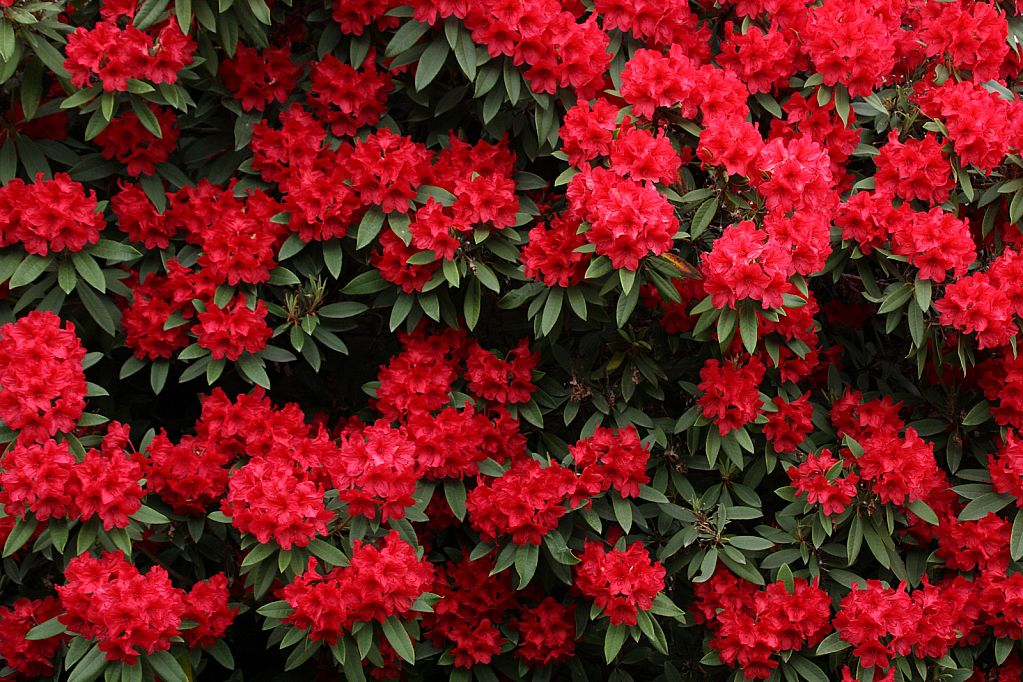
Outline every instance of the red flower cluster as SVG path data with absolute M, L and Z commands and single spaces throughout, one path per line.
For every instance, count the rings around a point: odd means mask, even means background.
M 503 622 L 507 611 L 517 607 L 517 594 L 510 582 L 510 572 L 492 573 L 493 563 L 490 555 L 474 561 L 469 559 L 469 550 L 463 550 L 461 562 L 451 561 L 437 568 L 436 577 L 430 590 L 442 598 L 435 604 L 433 613 L 424 614 L 422 624 L 425 638 L 431 639 L 434 647 L 448 649 L 454 657 L 456 667 L 470 668 L 477 663 L 489 664 L 493 656 L 500 654 L 506 641 L 496 626 Z
M 135 184 L 125 185 L 119 180 L 121 191 L 111 196 L 111 208 L 116 216 L 119 229 L 128 234 L 131 241 L 142 242 L 147 249 L 164 249 L 169 246 L 170 240 L 177 233 L 177 225 L 172 221 L 164 219 L 162 215 L 156 212 L 155 208 L 141 187 Z
M 145 79 L 155 83 L 175 84 L 179 72 L 193 61 L 192 53 L 197 49 L 197 43 L 181 32 L 176 20 L 172 17 L 153 26 L 148 34 L 140 31 L 129 22 L 123 30 L 117 27 L 116 19 L 97 22 L 93 28 L 78 27 L 68 38 L 64 66 L 71 75 L 71 81 L 77 88 L 91 87 L 93 76 L 97 76 L 106 92 L 127 91 L 127 79 Z
M 579 563 L 575 565 L 573 587 L 594 600 L 609 618 L 611 625 L 637 625 L 636 610 L 649 610 L 655 597 L 664 589 L 665 570 L 659 561 L 651 562 L 649 554 L 640 542 L 635 542 L 624 551 L 613 549 L 607 552 L 601 543 L 587 541 Z
M 146 450 L 149 459 L 143 463 L 147 468 L 147 489 L 172 506 L 176 514 L 204 514 L 209 504 L 217 500 L 226 492 L 228 484 L 228 472 L 225 467 L 230 461 L 230 454 L 207 440 L 191 435 L 184 435 L 178 444 L 173 444 L 162 429 L 153 438 Z
M 413 497 L 419 472 L 416 467 L 416 445 L 398 429 L 391 428 L 390 423 L 380 418 L 374 425 L 350 429 L 340 438 L 340 447 L 333 456 L 324 460 L 323 464 L 329 473 L 334 487 L 340 492 L 340 499 L 348 503 L 347 513 L 353 516 L 361 514 L 371 519 L 376 518 L 379 509 L 381 521 L 385 522 L 390 518 L 403 519 L 407 508 L 414 505 Z
M 236 362 L 243 352 L 254 353 L 264 349 L 272 333 L 265 320 L 268 310 L 262 300 L 258 300 L 254 308 L 249 308 L 242 296 L 236 296 L 223 309 L 211 302 L 206 306 L 206 310 L 198 313 L 198 324 L 192 327 L 192 332 L 198 336 L 197 342 L 200 347 L 210 349 L 214 360 L 225 358 Z
M 513 543 L 541 545 L 543 535 L 558 526 L 558 519 L 567 513 L 566 499 L 577 491 L 577 480 L 573 473 L 555 463 L 544 466 L 532 459 L 519 459 L 503 475 L 489 483 L 479 485 L 469 493 L 466 505 L 472 525 L 486 542 L 494 543 L 499 535 L 511 534 Z
M 162 109 L 151 102 L 148 106 L 159 124 L 161 134 L 158 138 L 142 124 L 134 111 L 129 111 L 113 119 L 95 139 L 100 146 L 104 157 L 110 159 L 116 157 L 120 161 L 127 164 L 127 173 L 132 176 L 146 175 L 150 176 L 156 173 L 156 165 L 167 160 L 176 147 L 180 132 L 176 122 L 176 115 L 169 109 Z
M 38 173 L 34 184 L 27 184 L 19 178 L 13 178 L 0 189 L 0 245 L 21 244 L 27 253 L 44 256 L 51 252 L 80 251 L 88 244 L 97 244 L 105 224 L 102 214 L 96 211 L 98 203 L 95 191 L 86 192 L 81 184 L 72 180 L 66 173 L 57 173 L 52 180 L 43 180 L 43 173 Z
M 232 471 L 226 498 L 221 501 L 221 511 L 232 519 L 232 525 L 241 532 L 250 532 L 264 545 L 273 539 L 285 551 L 293 546 L 305 547 L 317 535 L 327 535 L 327 522 L 334 520 L 334 513 L 325 508 L 323 487 L 310 479 L 303 468 L 278 457 L 265 458 L 256 456 L 243 466 Z
M 579 220 L 566 217 L 551 217 L 549 230 L 547 224 L 542 222 L 530 229 L 527 244 L 523 249 L 521 257 L 525 275 L 542 281 L 548 286 L 557 286 L 566 287 L 575 285 L 581 282 L 590 258 L 588 254 L 575 251 L 586 243 L 586 237 L 578 232 L 581 224 Z
M 725 363 L 708 358 L 700 372 L 701 382 L 698 387 L 704 393 L 697 400 L 705 416 L 713 418 L 722 436 L 755 419 L 760 411 L 761 403 L 758 387 L 763 378 L 766 368 L 758 358 L 752 356 L 745 365 L 740 365 L 738 359 Z
M 824 515 L 841 514 L 856 494 L 859 477 L 856 473 L 849 473 L 843 478 L 839 477 L 844 470 L 844 462 L 834 458 L 830 450 L 824 449 L 817 454 L 808 454 L 807 461 L 797 467 L 791 465 L 787 472 L 796 490 L 796 497 L 805 492 L 807 504 L 821 504 Z
M 286 102 L 290 93 L 295 87 L 299 69 L 290 59 L 291 53 L 289 47 L 269 47 L 261 51 L 243 45 L 239 42 L 233 57 L 223 60 L 219 66 L 219 75 L 223 80 L 225 86 L 234 93 L 234 99 L 240 100 L 245 111 L 264 110 L 267 104 L 274 101 Z
M 20 430 L 18 438 L 20 443 L 42 442 L 60 432 L 71 433 L 84 410 L 87 387 L 82 363 L 86 352 L 75 332 L 75 325 L 69 321 L 63 326 L 60 318 L 48 311 L 33 311 L 17 321 L 0 326 L 0 418 L 9 429 Z
M 576 174 L 569 185 L 567 194 L 573 214 L 590 224 L 590 228 L 585 234 L 587 240 L 594 245 L 596 254 L 608 256 L 615 268 L 638 269 L 640 259 L 648 255 L 664 253 L 673 246 L 673 239 L 679 228 L 672 206 L 653 186 L 624 178 L 599 166 Z
M 935 309 L 941 314 L 940 321 L 941 325 L 954 328 L 964 333 L 976 333 L 978 349 L 993 348 L 1006 345 L 1020 331 L 1013 319 L 1013 309 L 1004 290 L 985 273 L 975 273 L 955 280 L 945 288 L 943 297 L 934 302 Z
M 809 391 L 791 402 L 787 402 L 780 396 L 775 396 L 772 401 L 778 410 L 765 412 L 769 422 L 763 426 L 763 432 L 768 441 L 772 443 L 775 452 L 794 452 L 800 443 L 804 441 L 813 428 L 812 422 L 813 406 L 809 404 Z
M 98 647 L 110 661 L 120 660 L 132 665 L 136 664 L 140 649 L 147 653 L 170 650 L 172 637 L 178 636 L 182 617 L 186 610 L 184 591 L 173 587 L 166 570 L 156 565 L 143 575 L 118 552 L 103 552 L 99 560 L 86 555 L 72 558 L 65 570 L 66 584 L 57 588 L 65 613 L 58 618 L 71 632 L 82 634 L 85 638 L 98 640 Z
M 851 97 L 868 95 L 884 82 L 895 66 L 895 40 L 901 17 L 896 13 L 893 21 L 871 5 L 850 0 L 826 0 L 823 4 L 813 9 L 805 30 L 803 50 L 812 60 L 817 72 L 823 76 L 825 85 L 832 86 L 840 83 L 846 86 Z
M 412 602 L 428 589 L 433 580 L 434 571 L 431 563 L 416 556 L 416 551 L 393 530 L 380 541 L 380 547 L 354 540 L 350 567 L 336 567 L 322 576 L 316 571 L 317 559 L 310 558 L 307 572 L 297 576 L 294 582 L 279 589 L 277 594 L 295 610 L 285 621 L 307 632 L 310 641 L 323 640 L 332 645 L 358 622 L 383 621 L 389 616 L 405 617 L 410 611 Z
M 537 388 L 531 382 L 531 372 L 539 361 L 539 353 L 530 353 L 528 339 L 523 339 L 509 354 L 510 360 L 502 360 L 493 353 L 482 348 L 474 341 L 470 347 L 466 365 L 465 376 L 473 393 L 491 402 L 499 404 L 522 403 L 529 402 L 531 393 Z
M 918 198 L 931 204 L 940 204 L 947 200 L 956 183 L 951 171 L 951 166 L 933 132 L 918 140 L 910 138 L 904 143 L 899 142 L 899 132 L 894 130 L 889 133 L 888 141 L 874 158 L 877 170 L 874 176 L 878 193 L 887 196 L 896 195 L 908 201 Z
M 130 304 L 126 302 L 122 303 L 122 324 L 125 330 L 126 345 L 134 350 L 135 355 L 139 358 L 155 359 L 172 357 L 175 351 L 188 346 L 191 340 L 188 334 L 189 327 L 184 324 L 165 329 L 168 319 L 177 311 L 185 320 L 194 319 L 196 312 L 193 301 L 197 300 L 201 303 L 211 303 L 218 283 L 215 279 L 211 279 L 209 269 L 193 273 L 172 260 L 166 262 L 167 277 L 153 272 L 148 274 L 143 284 L 130 280 L 128 286 L 133 290 L 133 299 Z
M 42 599 L 31 600 L 26 598 L 17 599 L 10 608 L 0 606 L 0 622 L 4 623 L 0 631 L 0 655 L 8 666 L 27 679 L 45 677 L 53 674 L 54 670 L 52 660 L 62 644 L 70 640 L 68 635 L 60 635 L 37 640 L 27 640 L 26 635 L 34 627 L 59 615 L 62 611 L 59 601 L 53 596 Z
M 856 589 L 857 584 L 853 582 L 853 590 L 840 601 L 838 613 L 833 620 L 834 627 L 841 633 L 842 639 L 856 646 L 853 653 L 858 657 L 861 666 L 886 668 L 890 665 L 889 657 L 897 653 L 903 655 L 908 654 L 917 640 L 918 624 L 922 622 L 923 609 L 917 605 L 906 591 L 904 582 L 897 589 L 883 588 L 881 581 L 867 579 L 867 584 L 861 589 Z M 886 644 L 880 640 L 890 635 L 892 639 Z
M 532 666 L 543 667 L 563 661 L 572 656 L 575 648 L 576 629 L 573 615 L 576 608 L 574 604 L 566 608 L 551 597 L 547 597 L 535 607 L 524 611 L 520 619 L 512 621 L 511 625 L 518 631 L 521 637 L 515 656 Z
M 798 38 L 791 28 L 779 30 L 777 23 L 772 23 L 771 28 L 765 32 L 754 24 L 742 33 L 735 34 L 733 21 L 727 21 L 724 27 L 725 38 L 721 45 L 721 51 L 717 56 L 717 63 L 735 73 L 747 86 L 752 94 L 769 92 L 788 85 L 789 77 L 806 67 L 805 58 L 798 60 Z
M 598 426 L 593 435 L 568 448 L 579 473 L 579 489 L 591 497 L 613 487 L 624 497 L 637 497 L 640 491 L 639 485 L 649 483 L 650 479 L 646 473 L 647 465 L 650 455 L 649 451 L 640 441 L 636 428 L 630 425 L 618 431 Z
M 798 651 L 804 647 L 814 648 L 831 630 L 831 598 L 825 591 L 801 578 L 796 579 L 791 593 L 780 580 L 759 591 L 754 584 L 736 577 L 720 565 L 709 580 L 694 585 L 697 598 L 692 610 L 694 622 L 708 624 L 715 636 L 710 643 L 724 662 L 733 667 L 742 669 L 746 679 L 768 679 L 779 664 L 771 655 L 786 650 Z
M 213 646 L 218 639 L 224 636 L 239 611 L 239 607 L 229 608 L 228 603 L 230 593 L 226 576 L 222 573 L 218 573 L 207 580 L 195 583 L 185 599 L 185 609 L 181 619 L 195 622 L 196 626 L 182 632 L 183 637 L 190 648 Z
M 349 65 L 341 63 L 335 56 L 327 54 L 320 62 L 312 62 L 310 72 L 311 84 L 307 102 L 316 114 L 316 119 L 331 130 L 335 137 L 354 136 L 360 127 L 376 125 L 380 118 L 386 111 L 387 95 L 394 87 L 389 72 L 377 72 L 375 49 L 371 49 L 363 63 L 360 71 Z
M 714 243 L 712 250 L 704 256 L 702 266 L 704 278 L 703 286 L 707 294 L 712 296 L 712 304 L 717 308 L 731 307 L 736 308 L 739 301 L 747 298 L 762 301 L 763 306 L 769 308 L 782 307 L 784 294 L 793 289 L 787 280 L 792 266 L 792 260 L 788 250 L 767 231 L 759 228 L 752 221 L 742 221 L 726 228 L 722 234 Z

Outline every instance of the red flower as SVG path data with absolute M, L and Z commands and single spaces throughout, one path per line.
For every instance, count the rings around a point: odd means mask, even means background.
M 180 132 L 176 124 L 176 116 L 171 109 L 163 109 L 151 103 L 147 106 L 157 120 L 161 133 L 160 137 L 156 137 L 143 125 L 134 111 L 129 111 L 114 119 L 107 126 L 95 139 L 105 158 L 110 159 L 116 156 L 119 161 L 127 163 L 127 173 L 132 176 L 146 175 L 151 176 L 156 173 L 155 165 L 167 161 L 171 152 L 175 149 Z
M 0 631 L 0 653 L 6 664 L 27 679 L 51 676 L 54 670 L 52 660 L 61 646 L 71 638 L 67 635 L 59 635 L 37 640 L 27 640 L 26 636 L 32 628 L 60 614 L 62 610 L 58 600 L 53 596 L 43 599 L 31 600 L 24 598 L 17 599 L 10 608 L 0 606 L 0 622 L 4 623 Z
M 713 359 L 707 360 L 700 372 L 701 382 L 698 388 L 705 393 L 696 400 L 706 416 L 713 418 L 722 436 L 755 419 L 760 410 L 759 384 L 763 378 L 765 367 L 756 357 L 752 357 L 744 367 L 735 362 L 725 364 Z
M 649 610 L 655 597 L 664 589 L 665 570 L 659 561 L 651 563 L 649 554 L 640 542 L 633 543 L 625 552 L 613 549 L 608 553 L 600 543 L 587 541 L 579 563 L 574 566 L 574 587 L 587 596 L 593 598 L 608 616 L 612 625 L 635 625 L 637 610 Z
M 255 353 L 265 348 L 266 342 L 273 333 L 264 321 L 268 311 L 262 300 L 258 301 L 254 309 L 249 308 L 242 297 L 236 297 L 223 308 L 211 303 L 206 306 L 206 310 L 198 314 L 198 324 L 192 327 L 192 332 L 197 334 L 199 347 L 210 349 L 213 360 L 225 358 L 233 362 L 237 360 L 243 352 Z
M 272 101 L 286 102 L 291 91 L 295 88 L 299 67 L 290 60 L 291 54 L 289 47 L 270 47 L 260 51 L 239 43 L 233 57 L 222 61 L 219 67 L 219 74 L 227 88 L 234 92 L 234 98 L 242 101 L 242 107 L 245 111 L 262 110 Z
M 52 180 L 43 180 L 43 173 L 38 173 L 34 184 L 26 185 L 20 178 L 14 178 L 0 189 L 0 231 L 4 245 L 21 242 L 27 252 L 45 257 L 49 252 L 80 251 L 88 244 L 96 244 L 105 225 L 102 214 L 96 211 L 98 204 L 95 191 L 86 192 L 81 184 L 73 181 L 67 173 L 57 173 Z

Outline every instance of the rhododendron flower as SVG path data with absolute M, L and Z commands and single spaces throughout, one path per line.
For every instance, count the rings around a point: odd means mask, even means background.
M 813 9 L 811 19 L 806 27 L 803 48 L 813 61 L 816 71 L 822 75 L 826 85 L 833 86 L 840 83 L 846 86 L 851 97 L 869 95 L 893 69 L 895 52 L 894 37 L 879 12 L 873 11 L 872 5 L 846 0 L 826 0 L 823 4 Z
M 575 174 L 569 186 L 568 195 L 571 206 L 586 221 L 590 223 L 590 228 L 585 234 L 587 240 L 594 245 L 596 254 L 608 256 L 615 268 L 638 269 L 640 258 L 663 253 L 673 247 L 673 238 L 678 230 L 678 222 L 670 203 L 654 187 L 621 178 L 615 174 L 598 167 Z
M 531 458 L 515 461 L 510 468 L 489 484 L 477 486 L 469 493 L 466 504 L 472 526 L 489 542 L 495 542 L 498 535 L 511 534 L 513 543 L 520 545 L 539 545 L 547 532 L 557 527 L 559 519 L 567 513 L 566 499 L 577 491 L 577 482 L 573 473 L 554 462 L 545 467 Z
M 655 597 L 664 589 L 665 570 L 659 561 L 651 562 L 649 554 L 640 542 L 635 542 L 624 551 L 613 549 L 607 552 L 601 543 L 587 541 L 579 563 L 573 568 L 574 580 L 573 586 L 601 607 L 612 625 L 635 625 L 637 621 L 636 614 L 638 610 L 650 610 Z
M 221 502 L 221 511 L 232 520 L 232 525 L 242 532 L 252 533 L 262 545 L 274 540 L 283 549 L 288 550 L 293 546 L 304 547 L 317 535 L 327 535 L 326 523 L 334 518 L 335 514 L 325 508 L 322 487 L 307 479 L 303 471 L 295 464 L 275 458 L 254 457 L 248 463 L 232 472 L 227 495 Z
M 824 515 L 841 514 L 851 502 L 857 491 L 856 487 L 859 477 L 856 473 L 848 473 L 844 478 L 837 475 L 843 472 L 843 467 L 835 467 L 841 461 L 834 458 L 829 450 L 823 449 L 817 454 L 808 454 L 807 461 L 798 467 L 790 466 L 787 472 L 796 490 L 796 497 L 806 492 L 806 501 L 810 504 L 821 504 Z
M 739 301 L 748 298 L 762 301 L 765 308 L 782 307 L 784 294 L 792 288 L 787 279 L 792 263 L 788 250 L 765 230 L 758 229 L 752 221 L 742 221 L 726 228 L 720 237 L 714 243 L 712 251 L 704 255 L 702 267 L 705 291 L 713 297 L 712 301 L 715 308 L 736 307 Z
M 296 577 L 295 581 L 279 589 L 277 595 L 286 601 L 295 610 L 285 621 L 307 632 L 311 641 L 323 640 L 332 645 L 358 622 L 383 621 L 390 616 L 405 617 L 411 610 L 412 602 L 428 589 L 433 579 L 433 566 L 429 561 L 417 558 L 415 550 L 392 530 L 376 545 L 354 540 L 350 566 L 334 568 L 323 576 L 316 571 L 318 559 L 310 557 L 307 572 Z
M 859 589 L 853 582 L 853 590 L 840 601 L 838 613 L 833 622 L 836 629 L 840 631 L 843 640 L 856 646 L 853 653 L 858 657 L 862 666 L 878 666 L 886 669 L 889 665 L 889 657 L 896 653 L 893 648 L 880 641 L 891 634 L 895 639 L 911 634 L 922 617 L 922 609 L 915 604 L 905 589 L 906 584 L 902 583 L 898 589 L 884 588 L 879 580 L 867 580 L 867 584 Z
M 33 311 L 17 321 L 0 326 L 0 418 L 9 429 L 20 430 L 19 443 L 43 442 L 60 432 L 71 433 L 84 410 L 87 388 L 82 364 L 86 352 L 75 332 L 75 325 L 69 321 L 63 325 L 61 319 L 49 311 Z
M 791 402 L 787 402 L 780 396 L 776 396 L 771 400 L 778 409 L 773 412 L 767 412 L 768 423 L 764 425 L 763 431 L 765 436 L 772 444 L 775 452 L 793 452 L 813 429 L 812 421 L 813 407 L 808 401 L 810 393 L 806 393 Z
M 266 344 L 272 333 L 265 321 L 268 310 L 262 300 L 258 301 L 254 309 L 250 309 L 241 297 L 236 297 L 223 308 L 211 303 L 207 306 L 205 311 L 198 313 L 198 324 L 192 327 L 192 332 L 198 335 L 198 346 L 211 349 L 211 355 L 214 360 L 225 358 L 236 362 L 243 352 L 255 353 L 265 348 Z
M 630 426 L 617 431 L 598 426 L 593 435 L 568 448 L 580 473 L 580 488 L 591 496 L 613 487 L 624 497 L 637 497 L 640 493 L 639 486 L 649 483 L 650 479 L 646 472 L 650 451 L 643 446 L 634 427 Z
M 285 102 L 291 92 L 295 88 L 299 67 L 290 60 L 291 54 L 289 47 L 270 47 L 260 51 L 243 45 L 239 42 L 233 57 L 223 60 L 219 66 L 219 75 L 223 80 L 225 86 L 234 93 L 234 98 L 242 101 L 242 107 L 245 111 L 262 110 L 272 101 Z
M 4 623 L 0 631 L 0 653 L 6 664 L 22 675 L 26 679 L 45 677 L 53 674 L 54 670 L 52 660 L 61 646 L 71 638 L 65 634 L 39 639 L 27 640 L 26 636 L 34 627 L 49 620 L 63 611 L 57 598 L 51 596 L 43 599 L 32 600 L 25 598 L 17 599 L 10 608 L 0 606 L 0 622 Z
M 907 200 L 918 198 L 931 204 L 940 204 L 947 200 L 956 183 L 949 162 L 933 132 L 927 134 L 922 140 L 908 139 L 903 143 L 899 142 L 899 132 L 894 130 L 889 133 L 888 141 L 874 158 L 878 169 L 874 176 L 878 192 L 887 196 L 896 195 Z
M 518 403 L 527 403 L 536 387 L 531 382 L 533 369 L 539 361 L 539 354 L 530 352 L 528 339 L 524 339 L 508 354 L 509 360 L 502 360 L 493 353 L 485 350 L 474 342 L 470 348 L 466 364 L 467 370 L 465 375 L 469 382 L 470 390 L 481 397 L 499 404 Z
M 0 233 L 3 245 L 21 243 L 28 253 L 44 256 L 51 252 L 80 251 L 88 244 L 97 244 L 105 224 L 102 214 L 96 211 L 98 203 L 95 191 L 86 192 L 81 184 L 72 180 L 67 173 L 56 173 L 52 180 L 43 180 L 43 173 L 38 173 L 33 184 L 27 184 L 19 178 L 13 178 L 0 189 Z
M 229 608 L 227 603 L 230 595 L 227 577 L 222 573 L 218 573 L 207 580 L 195 583 L 185 597 L 185 610 L 181 618 L 197 623 L 196 627 L 183 631 L 182 635 L 190 648 L 214 646 L 218 638 L 223 637 L 239 611 L 239 607 Z
M 376 517 L 379 508 L 381 521 L 404 518 L 406 508 L 413 506 L 415 502 L 412 496 L 416 486 L 417 474 L 414 443 L 400 430 L 391 428 L 388 422 L 382 419 L 373 424 L 360 429 L 351 429 L 341 437 L 340 448 L 323 463 L 330 475 L 333 486 L 340 492 L 340 498 L 348 503 L 348 514 L 352 516 L 362 514 L 371 519 Z
M 132 176 L 146 175 L 151 176 L 156 173 L 156 165 L 166 161 L 171 153 L 176 147 L 180 132 L 176 122 L 177 118 L 171 109 L 162 109 L 151 102 L 148 107 L 157 121 L 161 134 L 158 138 L 143 125 L 134 111 L 129 111 L 113 119 L 95 139 L 100 146 L 104 157 L 110 159 L 116 157 L 120 161 L 127 164 L 127 173 Z
M 1006 345 L 1019 331 L 1013 319 L 1013 312 L 1008 298 L 1001 288 L 994 285 L 985 273 L 975 273 L 968 276 L 960 278 L 946 287 L 944 297 L 934 302 L 935 309 L 941 314 L 940 323 L 944 326 L 953 327 L 965 333 L 977 333 L 978 348 L 982 349 Z
M 564 216 L 551 218 L 549 229 L 546 223 L 540 222 L 529 231 L 529 240 L 522 252 L 522 261 L 525 275 L 542 281 L 548 286 L 568 287 L 581 282 L 590 258 L 589 254 L 577 252 L 578 248 L 586 243 L 586 237 L 578 232 L 581 221 Z
M 98 640 L 98 647 L 108 661 L 123 661 L 131 666 L 137 663 L 140 649 L 147 654 L 170 650 L 172 637 L 179 636 L 182 616 L 186 611 L 184 590 L 173 587 L 167 572 L 163 567 L 155 566 L 142 576 L 135 566 L 127 562 L 121 552 L 103 552 L 99 559 L 84 555 L 72 558 L 65 570 L 66 584 L 56 587 L 65 612 L 58 619 L 69 631 L 82 634 L 85 638 Z
M 700 372 L 701 382 L 698 389 L 705 392 L 697 400 L 705 416 L 712 417 L 722 436 L 755 419 L 760 410 L 760 396 L 758 387 L 763 378 L 766 368 L 756 357 L 751 357 L 744 366 L 737 361 L 722 363 L 714 359 L 707 360 Z
M 565 607 L 550 597 L 546 597 L 538 606 L 523 612 L 521 620 L 513 621 L 513 625 L 522 637 L 519 646 L 515 651 L 515 656 L 534 666 L 543 667 L 563 661 L 572 656 L 575 648 L 576 631 L 574 618 L 575 604 Z
M 569 156 L 568 161 L 573 167 L 582 168 L 585 162 L 600 156 L 609 156 L 614 137 L 613 133 L 618 128 L 617 117 L 620 110 L 603 98 L 597 98 L 591 108 L 587 101 L 580 101 L 566 112 L 559 134 L 562 142 L 561 150 Z

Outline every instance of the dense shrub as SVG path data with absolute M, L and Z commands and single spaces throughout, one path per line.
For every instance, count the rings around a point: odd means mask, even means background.
M 1023 365 L 1016 343 L 1023 306 L 1023 102 L 1018 98 L 1023 5 L 1005 2 L 594 0 L 397 1 L 133 0 L 62 3 L 0 0 L 0 74 L 5 100 L 0 128 L 0 543 L 3 547 L 0 678 L 178 682 L 330 679 L 573 680 L 1019 681 L 1023 600 Z

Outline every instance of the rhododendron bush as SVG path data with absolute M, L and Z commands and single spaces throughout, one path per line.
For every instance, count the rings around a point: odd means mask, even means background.
M 1023 356 L 1016 345 L 1023 308 L 1023 1 L 665 0 L 76 0 L 72 3 L 0 0 L 0 548 L 0 681 L 139 682 L 346 680 L 532 681 L 1010 682 L 1023 678 Z

